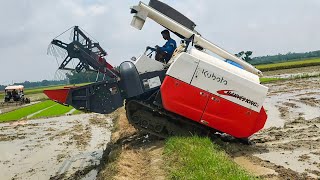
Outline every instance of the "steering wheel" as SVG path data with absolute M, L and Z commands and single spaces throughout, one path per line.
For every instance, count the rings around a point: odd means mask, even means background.
M 146 55 L 151 58 L 152 57 L 152 53 L 157 51 L 157 49 L 149 46 L 146 47 L 145 55 L 149 49 L 150 50 L 152 51 Z

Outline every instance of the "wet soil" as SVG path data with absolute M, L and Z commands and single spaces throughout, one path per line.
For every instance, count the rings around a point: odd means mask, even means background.
M 119 117 L 116 122 L 115 127 L 119 127 L 121 128 L 116 128 L 112 135 L 112 140 L 108 147 L 104 153 L 105 156 L 101 159 L 103 165 L 99 168 L 100 170 L 97 179 L 101 180 L 106 179 L 160 179 L 158 180 L 165 179 L 165 175 L 164 166 L 162 155 L 163 151 L 163 147 L 164 141 L 155 137 L 151 137 L 147 135 L 142 134 L 138 132 L 129 124 L 127 118 L 126 120 L 124 109 L 119 109 Z
M 265 174 L 259 177 L 275 179 L 318 179 L 320 176 L 320 90 L 320 78 L 310 78 L 306 79 L 299 79 L 266 84 L 269 88 L 269 93 L 265 103 L 265 107 L 268 115 L 268 120 L 263 130 L 254 135 L 249 139 L 256 144 L 248 147 L 240 144 L 226 143 L 220 143 L 234 159 L 244 158 L 250 162 L 245 164 L 240 160 L 239 164 L 243 166 L 247 169 L 254 165 L 267 168 L 276 172 Z
M 110 140 L 112 125 L 112 115 L 108 116 L 97 114 L 80 114 L 82 115 L 67 116 L 44 119 L 24 121 L 18 121 L 10 123 L 4 123 L 0 124 L 0 169 L 1 179 L 78 179 L 82 178 L 89 179 L 94 179 L 97 173 L 96 168 L 99 164 L 105 147 Z M 92 123 L 92 119 L 99 120 Z
M 270 71 L 263 72 L 265 78 L 266 77 L 274 77 L 285 78 L 289 78 L 295 76 L 304 74 L 313 75 L 318 75 L 320 72 L 320 66 L 308 66 L 310 67 L 294 68 L 290 69 L 286 69 Z

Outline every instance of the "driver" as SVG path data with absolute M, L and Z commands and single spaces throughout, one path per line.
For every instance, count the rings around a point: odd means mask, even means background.
M 177 46 L 176 45 L 176 41 L 171 38 L 168 30 L 163 30 L 161 33 L 163 38 L 168 41 L 162 47 L 156 46 L 156 49 L 157 53 L 155 59 L 159 61 L 167 63 L 170 59 L 171 58 L 173 53 Z

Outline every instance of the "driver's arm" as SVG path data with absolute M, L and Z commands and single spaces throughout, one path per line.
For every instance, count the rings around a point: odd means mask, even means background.
M 174 48 L 174 43 L 173 42 L 169 42 L 169 41 L 162 47 L 160 47 L 160 50 L 168 53 L 169 52 L 173 52 Z

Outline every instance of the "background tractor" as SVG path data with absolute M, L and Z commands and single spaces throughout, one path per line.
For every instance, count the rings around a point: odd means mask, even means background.
M 30 99 L 24 96 L 24 86 L 20 85 L 15 85 L 13 86 L 7 86 L 5 89 L 4 103 L 5 101 L 6 103 L 13 102 L 18 102 L 22 104 L 25 104 L 30 103 Z

